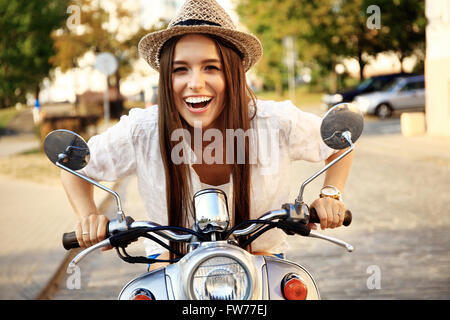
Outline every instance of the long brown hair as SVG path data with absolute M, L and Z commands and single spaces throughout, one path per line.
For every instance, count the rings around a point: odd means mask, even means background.
M 172 78 L 172 65 L 174 56 L 175 46 L 181 35 L 168 40 L 161 51 L 160 60 L 160 71 L 158 101 L 159 125 L 159 136 L 160 148 L 165 170 L 166 182 L 166 193 L 169 225 L 189 227 L 183 224 L 188 220 L 188 216 L 193 214 L 192 202 L 190 198 L 192 186 L 189 165 L 185 163 L 175 164 L 171 160 L 171 152 L 176 143 L 170 139 L 173 130 L 182 128 L 187 125 L 177 112 L 173 97 Z M 223 71 L 226 85 L 225 92 L 225 106 L 218 119 L 228 129 L 242 129 L 245 133 L 251 126 L 250 122 L 256 113 L 256 98 L 247 84 L 240 53 L 233 46 L 223 39 L 210 35 L 206 35 L 215 42 L 223 67 Z M 234 220 L 235 224 L 249 219 L 250 209 L 250 182 L 251 169 L 249 159 L 249 144 L 247 139 L 244 144 L 245 150 L 245 163 L 239 164 L 236 159 L 238 155 L 236 151 L 234 162 L 231 166 L 231 172 L 233 180 L 234 211 L 230 207 L 230 212 L 235 212 Z M 185 252 L 184 248 L 178 243 L 171 243 L 171 247 L 180 251 Z M 254 113 L 250 116 L 249 104 L 251 100 L 254 107 Z M 235 150 L 241 144 L 234 142 Z

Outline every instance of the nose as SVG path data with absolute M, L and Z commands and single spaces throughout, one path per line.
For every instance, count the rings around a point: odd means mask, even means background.
M 202 72 L 199 70 L 193 70 L 191 74 L 191 76 L 189 80 L 189 84 L 188 85 L 191 90 L 197 91 L 204 88 L 205 84 L 205 81 Z

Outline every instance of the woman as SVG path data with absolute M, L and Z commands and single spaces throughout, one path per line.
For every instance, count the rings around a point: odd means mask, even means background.
M 291 202 L 289 183 L 290 165 L 293 160 L 321 161 L 330 162 L 341 153 L 330 149 L 322 142 L 319 131 L 321 118 L 299 110 L 289 102 L 260 101 L 255 98 L 246 83 L 245 72 L 258 61 L 262 54 L 260 41 L 250 34 L 237 31 L 227 13 L 213 0 L 188 0 L 166 30 L 148 34 L 139 42 L 139 51 L 152 68 L 160 72 L 158 99 L 158 106 L 147 109 L 133 109 L 114 126 L 102 134 L 90 139 L 91 159 L 83 173 L 97 180 L 112 181 L 131 174 L 137 174 L 140 193 L 150 220 L 161 224 L 187 227 L 192 224 L 192 194 L 204 188 L 213 186 L 224 190 L 228 197 L 232 225 L 245 220 L 256 218 L 266 211 L 280 207 L 282 203 Z M 79 217 L 76 233 L 81 247 L 87 247 L 104 239 L 108 219 L 99 213 L 93 200 L 93 186 L 62 171 L 62 180 L 71 203 Z M 340 227 L 343 222 L 345 205 L 340 198 L 353 159 L 351 154 L 327 171 L 324 183 L 325 189 L 310 206 L 316 208 L 322 229 Z M 254 242 L 249 250 L 256 254 L 281 253 L 287 249 L 284 232 L 272 229 Z M 147 245 L 147 254 L 155 253 L 155 248 Z

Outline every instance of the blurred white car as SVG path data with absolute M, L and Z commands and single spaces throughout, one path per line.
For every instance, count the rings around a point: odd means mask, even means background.
M 372 114 L 376 115 L 380 118 L 387 118 L 391 116 L 394 111 L 402 111 L 416 109 L 424 110 L 425 106 L 425 84 L 423 75 L 404 78 L 398 78 L 389 83 L 380 91 L 360 95 L 355 97 L 354 101 L 363 114 Z

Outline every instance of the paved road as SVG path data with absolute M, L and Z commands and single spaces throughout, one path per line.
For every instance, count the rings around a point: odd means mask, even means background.
M 425 137 L 406 138 L 397 133 L 365 134 L 358 143 L 353 166 L 345 191 L 345 202 L 355 215 L 351 227 L 332 230 L 318 231 L 347 241 L 355 247 L 354 253 L 348 253 L 342 248 L 321 240 L 296 237 L 290 237 L 291 250 L 287 253 L 288 258 L 307 267 L 316 279 L 323 299 L 450 299 L 450 216 L 448 210 L 450 206 L 450 139 Z M 67 290 L 65 279 L 60 282 L 60 290 L 54 295 L 53 299 L 115 299 L 121 288 L 132 278 L 145 271 L 144 265 L 128 265 L 117 258 L 114 252 L 99 253 L 82 262 L 82 288 L 78 290 Z M 296 196 L 301 182 L 319 168 L 319 163 L 295 163 L 292 179 L 292 200 Z M 127 199 L 124 204 L 131 215 L 142 214 L 134 183 L 131 179 L 120 193 L 125 194 Z M 320 179 L 308 185 L 304 198 L 313 200 L 321 183 Z M 376 131 L 390 122 L 385 122 L 371 129 Z M 135 252 L 143 254 L 137 246 Z
M 61 245 L 61 233 L 71 231 L 77 220 L 70 206 L 63 189 L 60 184 L 45 184 L 11 179 L 7 177 L 0 176 L 0 191 L 2 208 L 0 212 L 1 221 L 0 232 L 3 241 L 0 247 L 0 299 L 36 299 L 52 278 L 55 272 L 64 261 L 67 254 Z M 95 191 L 95 202 L 100 205 L 106 197 L 103 193 Z
M 345 240 L 355 246 L 354 253 L 347 253 L 341 248 L 317 239 L 292 239 L 293 247 L 290 253 L 291 258 L 308 267 L 315 276 L 324 299 L 450 299 L 450 217 L 448 209 L 450 205 L 450 144 L 448 139 L 442 141 L 428 138 L 404 138 L 398 135 L 363 137 L 359 142 L 351 174 L 345 192 L 345 201 L 354 214 L 354 220 L 351 227 L 326 231 L 322 232 Z M 379 289 L 374 288 L 374 274 L 379 274 Z

